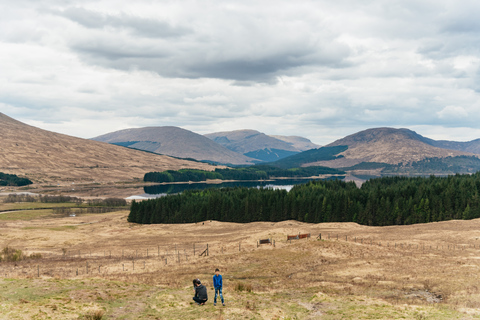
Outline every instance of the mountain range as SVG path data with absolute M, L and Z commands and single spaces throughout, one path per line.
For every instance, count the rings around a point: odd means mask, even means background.
M 199 134 L 181 128 L 168 126 L 162 127 L 151 127 L 128 129 L 118 131 L 99 136 L 92 139 L 92 140 L 110 143 L 136 149 L 183 158 L 190 158 L 202 161 L 209 161 L 218 163 L 233 164 L 253 164 L 256 160 L 233 151 Z
M 478 151 L 480 147 L 480 139 L 468 142 L 436 141 L 422 136 L 408 129 L 380 128 L 373 128 L 356 133 L 335 141 L 324 147 L 303 152 L 272 163 L 273 165 L 286 168 L 304 166 L 324 166 L 334 168 L 340 168 L 344 170 L 375 170 L 379 173 L 394 174 L 449 174 L 474 172 L 480 170 L 480 155 Z M 448 146 L 453 149 L 448 149 L 441 146 Z
M 203 163 L 178 159 L 100 142 L 73 137 L 40 129 L 20 122 L 0 113 L 0 172 L 21 175 L 27 177 L 31 180 L 38 183 L 107 182 L 114 181 L 125 181 L 135 179 L 143 179 L 144 173 L 152 171 L 177 170 L 183 168 L 195 168 L 207 170 L 211 170 L 212 166 Z
M 324 166 L 354 172 L 369 170 L 389 174 L 445 174 L 471 172 L 480 170 L 480 139 L 467 142 L 439 141 L 424 137 L 409 129 L 379 128 L 368 129 L 348 136 L 321 147 L 302 137 L 271 136 L 254 130 L 240 130 L 202 135 L 177 127 L 152 127 L 122 130 L 97 137 L 92 140 L 77 138 L 36 128 L 20 122 L 0 113 L 0 172 L 16 174 L 41 183 L 79 181 L 123 181 L 142 178 L 146 172 L 192 168 L 211 170 L 212 166 L 202 161 L 224 164 L 247 165 L 257 163 L 289 168 L 304 166 Z
M 306 138 L 294 136 L 269 136 L 256 130 L 241 130 L 226 132 L 220 132 L 202 135 L 177 127 L 149 127 L 121 130 L 96 137 L 91 140 L 101 141 L 136 149 L 183 158 L 189 158 L 216 163 L 236 165 L 246 165 L 258 163 L 275 161 L 318 146 Z

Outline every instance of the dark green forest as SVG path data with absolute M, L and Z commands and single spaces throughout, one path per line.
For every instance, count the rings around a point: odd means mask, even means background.
M 292 178 L 297 177 L 306 177 L 317 176 L 321 174 L 344 174 L 344 172 L 336 169 L 324 167 L 312 167 L 285 169 L 278 168 L 266 165 L 257 165 L 252 167 L 240 168 L 215 169 L 215 171 L 208 171 L 193 169 L 182 169 L 177 171 L 171 170 L 160 172 L 149 172 L 144 175 L 144 181 L 161 183 L 166 182 L 191 182 L 205 181 L 208 179 L 233 180 L 264 180 L 273 178 L 284 177 Z
M 0 171 L 0 186 L 23 186 L 33 184 L 31 183 L 33 182 L 26 178 L 21 178 L 16 175 L 12 174 L 8 174 L 2 173 Z
M 188 223 L 209 220 L 236 222 L 270 221 L 275 222 L 289 219 L 314 223 L 329 222 L 355 222 L 365 225 L 378 226 L 422 223 L 454 219 L 471 219 L 480 217 L 480 172 L 472 175 L 457 175 L 445 177 L 412 178 L 400 177 L 384 177 L 367 181 L 359 188 L 352 182 L 347 183 L 339 180 L 325 181 L 313 181 L 293 187 L 291 191 L 256 188 L 230 188 L 187 191 L 181 194 L 132 203 L 128 221 L 147 224 L 152 223 Z

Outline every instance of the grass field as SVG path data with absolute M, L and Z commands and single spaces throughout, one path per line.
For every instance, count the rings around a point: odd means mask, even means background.
M 444 222 L 409 226 L 367 227 L 351 223 L 306 224 L 297 222 L 235 224 L 210 221 L 194 224 L 172 225 L 136 225 L 126 222 L 127 212 L 60 217 L 48 212 L 37 216 L 35 211 L 9 213 L 9 220 L 0 220 L 0 248 L 10 247 L 22 250 L 25 255 L 41 254 L 41 259 L 27 259 L 15 262 L 0 262 L 0 319 L 94 319 L 94 314 L 103 314 L 102 319 L 480 319 L 480 220 Z M 213 306 L 212 274 L 218 266 L 224 277 L 224 291 L 227 307 Z M 196 306 L 191 299 L 193 295 L 192 280 L 197 277 L 208 287 L 209 300 L 206 306 Z M 311 232 L 312 238 L 286 242 L 286 235 Z M 257 239 L 275 239 L 275 247 L 268 245 L 257 246 Z M 198 256 L 209 244 L 209 256 Z M 321 232 L 322 240 L 316 238 Z

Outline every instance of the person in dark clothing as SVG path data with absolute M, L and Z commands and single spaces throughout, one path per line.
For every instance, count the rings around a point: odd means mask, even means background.
M 194 279 L 193 282 L 195 293 L 195 297 L 194 295 L 193 299 L 196 303 L 200 305 L 204 305 L 207 300 L 208 300 L 207 289 L 201 282 L 199 279 Z

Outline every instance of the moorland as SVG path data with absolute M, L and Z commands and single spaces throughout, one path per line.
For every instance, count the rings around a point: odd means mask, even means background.
M 480 220 L 438 222 L 405 226 L 369 227 L 351 223 L 329 223 L 313 224 L 294 221 L 272 222 L 258 222 L 243 224 L 211 221 L 183 224 L 140 225 L 127 222 L 128 210 L 101 214 L 81 214 L 74 216 L 55 213 L 54 207 L 66 204 L 50 204 L 51 209 L 31 210 L 35 205 L 31 203 L 3 203 L 0 196 L 0 210 L 25 210 L 0 213 L 0 244 L 3 260 L 0 264 L 0 319 L 94 319 L 100 315 L 104 319 L 474 319 L 480 318 L 480 286 L 478 281 L 480 245 Z M 214 306 L 211 276 L 217 266 L 223 275 L 226 307 Z M 207 286 L 210 300 L 205 307 L 192 304 L 192 279 L 199 277 Z M 311 234 L 310 238 L 287 241 L 287 235 Z M 273 239 L 276 245 L 256 245 L 259 239 Z M 200 255 L 208 246 L 208 254 Z

